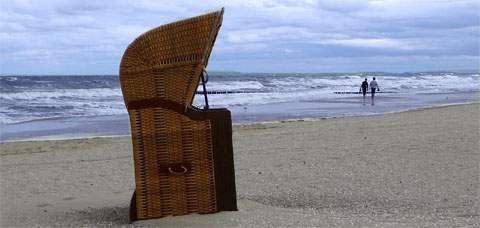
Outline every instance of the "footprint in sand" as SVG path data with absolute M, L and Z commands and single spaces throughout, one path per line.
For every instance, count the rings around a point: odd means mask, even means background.
M 45 204 L 38 204 L 37 207 L 43 207 L 52 206 L 54 205 L 47 203 L 43 203 Z

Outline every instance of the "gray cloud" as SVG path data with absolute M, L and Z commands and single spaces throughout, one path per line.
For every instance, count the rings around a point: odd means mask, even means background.
M 348 0 L 344 1 L 324 0 L 320 1 L 310 0 L 298 1 L 286 0 L 174 1 L 141 0 L 109 1 L 16 1 L 4 0 L 0 5 L 0 73 L 57 74 L 116 74 L 121 55 L 129 42 L 142 33 L 161 24 L 202 13 L 222 6 L 226 7 L 223 26 L 210 62 L 209 70 L 265 71 L 269 72 L 364 71 L 374 70 L 393 71 L 479 69 L 479 54 L 480 24 L 479 19 L 480 3 L 475 0 L 388 0 L 384 1 Z

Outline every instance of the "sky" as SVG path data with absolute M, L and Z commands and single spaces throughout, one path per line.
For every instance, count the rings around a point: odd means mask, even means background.
M 320 0 L 230 0 L 218 1 L 204 0 L 200 1 L 146 0 L 103 1 L 27 0 L 0 0 L 0 74 L 76 74 L 117 74 L 121 57 L 128 44 L 141 34 L 162 24 L 208 12 L 225 6 L 224 20 L 209 62 L 208 71 L 267 72 L 302 72 L 306 73 L 325 72 L 371 72 L 375 71 L 394 72 L 480 70 L 480 0 Z

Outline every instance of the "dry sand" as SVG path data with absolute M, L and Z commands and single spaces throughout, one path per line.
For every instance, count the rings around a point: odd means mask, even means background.
M 1 227 L 65 226 L 140 226 L 178 227 L 191 226 L 218 227 L 439 227 L 480 227 L 479 223 L 480 104 L 476 103 L 389 114 L 379 116 L 325 119 L 306 121 L 244 125 L 234 126 L 234 146 L 237 190 L 239 207 L 239 212 L 225 212 L 209 215 L 191 215 L 128 223 L 128 206 L 134 183 L 130 138 L 122 137 L 47 141 L 10 142 L 1 144 Z

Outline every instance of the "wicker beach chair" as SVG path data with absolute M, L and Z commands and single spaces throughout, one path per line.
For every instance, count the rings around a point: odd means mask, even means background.
M 231 116 L 227 109 L 200 109 L 192 106 L 192 101 L 206 66 L 223 18 L 223 9 L 218 11 L 164 25 L 149 31 L 140 36 L 128 46 L 123 56 L 120 67 L 120 83 L 130 120 L 134 159 L 136 188 L 131 201 L 130 216 L 131 220 L 156 218 L 172 215 L 181 215 L 191 213 L 208 213 L 237 210 L 234 175 L 232 143 Z

